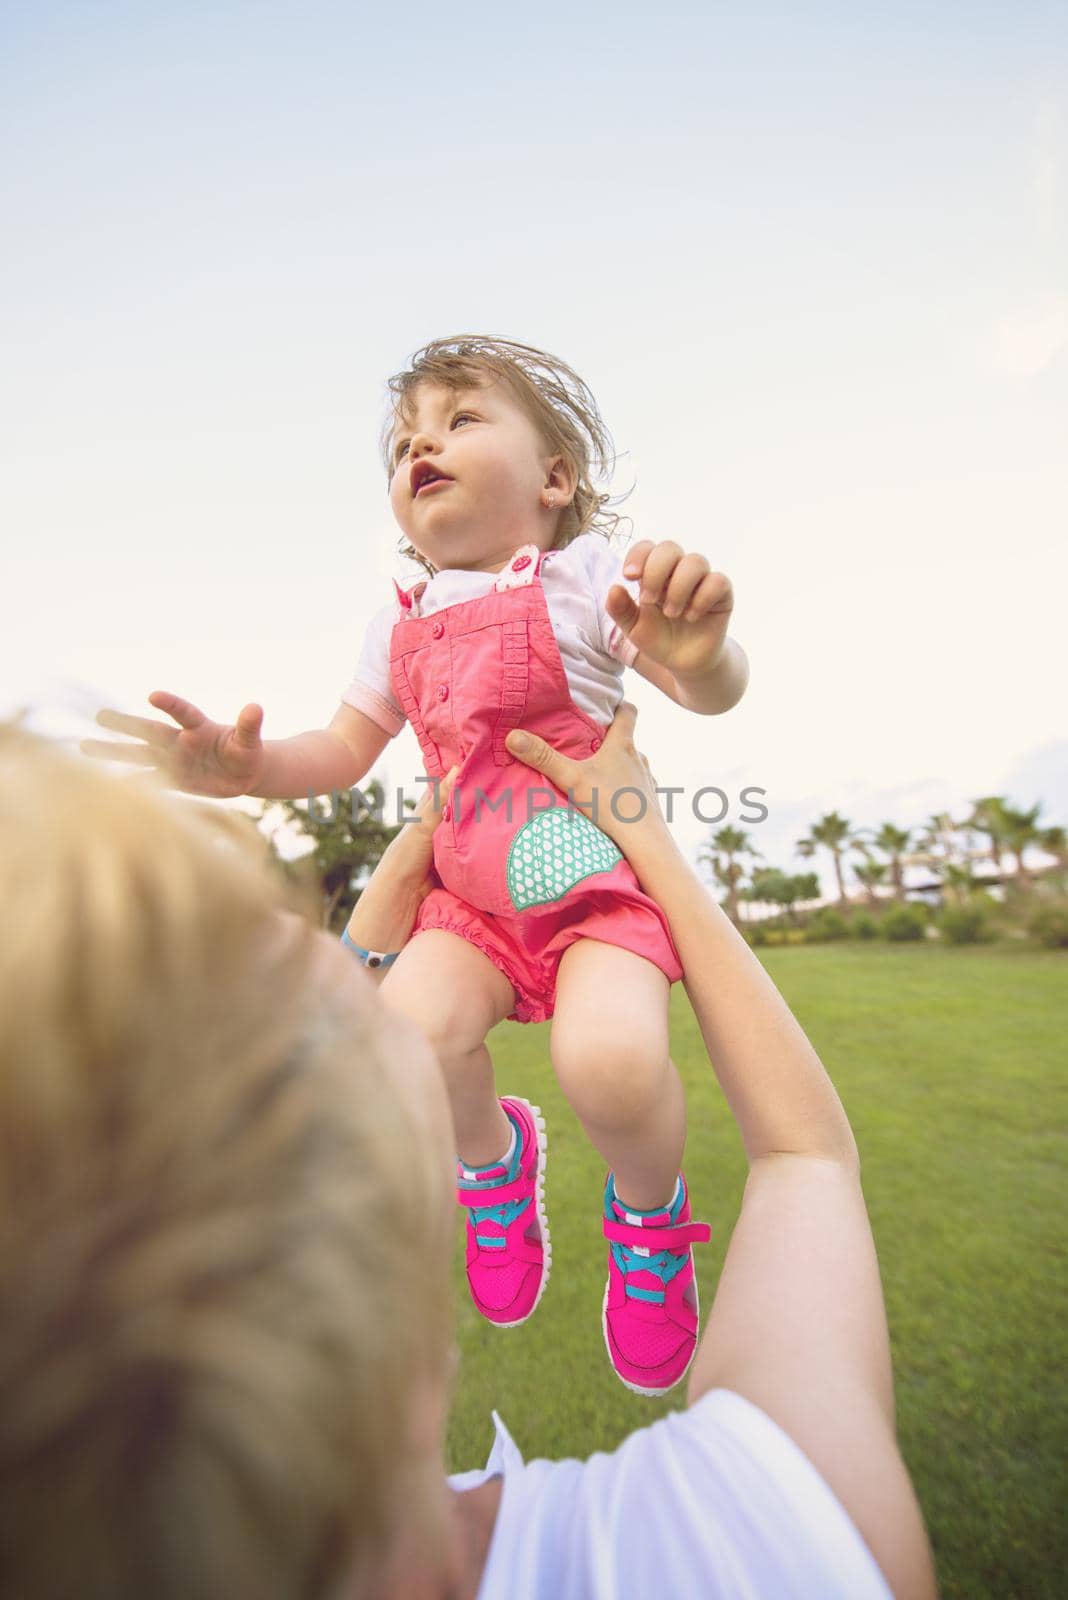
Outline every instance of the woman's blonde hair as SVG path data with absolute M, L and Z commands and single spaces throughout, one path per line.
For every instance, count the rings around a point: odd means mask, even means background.
M 595 479 L 609 480 L 616 460 L 611 437 L 588 387 L 573 369 L 559 358 L 531 346 L 499 338 L 468 334 L 433 340 L 416 352 L 407 368 L 387 380 L 392 403 L 380 440 L 383 460 L 390 482 L 393 475 L 392 441 L 399 421 L 405 421 L 413 394 L 422 383 L 435 383 L 455 392 L 483 381 L 487 375 L 503 380 L 537 429 L 547 450 L 564 456 L 577 478 L 573 499 L 561 512 L 553 548 L 562 549 L 584 531 L 595 531 L 610 539 L 625 519 L 609 509 L 613 497 L 595 488 Z M 410 543 L 400 540 L 400 552 L 434 575 L 435 569 Z
M 414 1454 L 407 1427 L 412 1390 L 444 1381 L 450 1342 L 450 1215 L 441 1213 L 442 1184 L 412 1153 L 426 1143 L 388 1085 L 389 1015 L 370 994 L 364 1011 L 314 979 L 318 935 L 298 917 L 280 917 L 276 889 L 255 854 L 205 819 L 205 808 L 133 788 L 12 727 L 0 728 L 0 889 L 6 930 L 0 960 L 0 1562 L 5 1594 L 41 1600 L 216 1600 L 220 1597 L 318 1597 L 368 1594 L 395 1543 L 399 1517 L 418 1517 L 425 1467 Z

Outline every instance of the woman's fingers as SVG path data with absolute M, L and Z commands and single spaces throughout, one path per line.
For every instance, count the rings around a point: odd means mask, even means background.
M 573 786 L 581 771 L 581 764 L 557 752 L 541 737 L 516 728 L 508 734 L 505 743 L 510 752 L 525 764 L 543 773 L 557 788 L 566 791 Z
M 633 745 L 633 735 L 637 717 L 637 709 L 634 704 L 624 699 L 617 708 L 614 719 L 605 736 L 605 746 L 613 747 L 622 743 Z
M 445 776 L 436 782 L 428 782 L 416 806 L 416 816 L 433 830 L 441 819 L 441 812 L 451 795 L 459 770 L 459 764 L 453 766 Z
M 506 738 L 507 749 L 525 764 L 543 773 L 559 788 L 566 791 L 593 765 L 603 766 L 610 757 L 620 751 L 634 757 L 633 736 L 638 710 L 631 701 L 620 701 L 614 720 L 604 736 L 602 754 L 583 762 L 578 762 L 557 752 L 541 737 L 520 729 L 513 730 Z
M 450 795 L 460 769 L 458 761 L 456 766 L 449 766 L 448 772 L 434 784 L 426 784 L 419 807 L 432 828 L 436 827 L 441 820 L 441 813 Z
M 155 768 L 158 764 L 158 754 L 144 745 L 134 745 L 91 739 L 85 739 L 79 742 L 81 752 L 96 759 L 122 762 L 128 764 Z
M 98 725 L 112 732 L 122 733 L 140 739 L 158 749 L 168 749 L 178 736 L 177 730 L 157 721 L 124 713 L 108 708 L 104 708 L 97 712 L 95 719 Z

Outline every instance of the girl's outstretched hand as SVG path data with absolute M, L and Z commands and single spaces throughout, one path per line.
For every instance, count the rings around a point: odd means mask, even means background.
M 725 574 L 712 571 L 706 558 L 696 553 L 687 554 L 676 543 L 644 540 L 628 550 L 623 569 L 624 577 L 641 580 L 638 604 L 621 584 L 613 585 L 606 598 L 606 610 L 640 653 L 682 677 L 714 670 L 723 654 L 734 601 L 731 581 Z
M 140 742 L 131 744 L 89 739 L 81 741 L 82 752 L 98 759 L 117 761 L 160 772 L 167 784 L 192 793 L 219 798 L 230 798 L 249 793 L 255 786 L 265 763 L 261 732 L 264 710 L 257 704 L 246 705 L 233 726 L 210 721 L 202 711 L 187 701 L 168 692 L 158 691 L 149 696 L 149 703 L 172 718 L 177 726 L 108 709 L 99 711 L 95 721 L 110 731 L 129 735 Z

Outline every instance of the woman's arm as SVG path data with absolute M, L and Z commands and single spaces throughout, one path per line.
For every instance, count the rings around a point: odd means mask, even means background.
M 825 1478 L 865 1537 L 896 1595 L 926 1600 L 937 1593 L 922 1515 L 896 1444 L 889 1341 L 877 1260 L 861 1186 L 855 1141 L 841 1102 L 811 1045 L 757 958 L 681 857 L 659 810 L 653 780 L 633 744 L 634 708 L 624 703 L 599 753 L 585 763 L 564 759 L 533 735 L 510 734 L 509 749 L 584 806 L 596 800 L 598 823 L 610 834 L 668 918 L 686 975 L 685 981 L 713 1066 L 741 1132 L 750 1168 L 741 1210 L 690 1378 L 689 1404 L 714 1387 L 729 1388 L 757 1405 L 791 1436 Z M 642 820 L 622 823 L 612 814 L 611 794 L 625 788 L 642 788 L 649 800 Z
M 433 860 L 433 835 L 456 774 L 456 767 L 439 783 L 428 783 L 411 820 L 406 822 L 387 848 L 355 906 L 346 929 L 349 939 L 361 948 L 391 954 L 398 953 L 408 941 L 420 905 L 431 886 L 430 874 Z M 368 969 L 369 976 L 378 984 L 389 968 Z

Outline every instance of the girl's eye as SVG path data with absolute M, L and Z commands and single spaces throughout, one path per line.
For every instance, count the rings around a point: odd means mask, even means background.
M 452 420 L 452 425 L 459 421 L 466 420 L 478 420 L 473 414 L 465 413 L 457 413 Z M 407 442 L 397 447 L 395 454 L 395 462 L 399 462 L 408 448 Z

